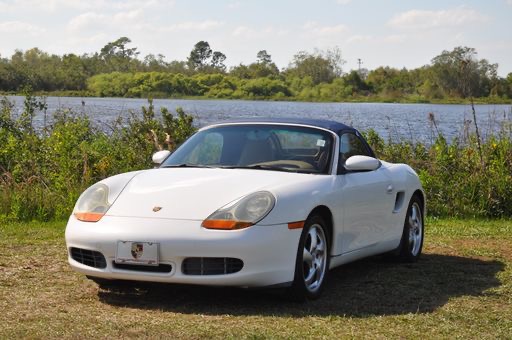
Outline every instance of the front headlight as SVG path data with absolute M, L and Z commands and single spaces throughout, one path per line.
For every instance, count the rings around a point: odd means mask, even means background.
M 260 191 L 246 196 L 239 200 L 231 203 L 226 206 L 221 208 L 209 216 L 201 225 L 205 228 L 210 229 L 233 230 L 247 228 L 257 223 L 267 216 L 269 212 L 273 209 L 275 202 L 275 198 L 270 192 L 264 191 Z
M 109 190 L 108 186 L 102 183 L 97 183 L 86 190 L 79 198 L 75 206 L 73 213 L 78 220 L 88 222 L 97 222 L 105 215 L 111 204 L 108 200 L 109 196 Z

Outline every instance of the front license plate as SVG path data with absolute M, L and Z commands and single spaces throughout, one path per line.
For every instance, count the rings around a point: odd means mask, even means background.
M 118 241 L 117 246 L 117 250 L 115 262 L 119 264 L 126 264 L 145 265 L 158 266 L 158 243 L 150 242 L 121 241 Z

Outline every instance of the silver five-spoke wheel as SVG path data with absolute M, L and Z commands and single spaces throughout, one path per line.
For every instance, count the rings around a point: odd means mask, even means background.
M 423 222 L 421 214 L 421 210 L 417 202 L 413 202 L 408 217 L 409 221 L 409 245 L 410 251 L 413 256 L 417 256 L 419 253 L 421 248 L 423 236 Z
M 424 226 L 422 202 L 418 196 L 414 194 L 409 204 L 405 220 L 402 238 L 399 249 L 400 251 L 400 257 L 407 262 L 413 262 L 417 260 L 421 254 L 423 244 L 424 232 Z
M 327 251 L 325 234 L 323 228 L 318 224 L 313 224 L 309 229 L 304 246 L 303 255 L 303 266 L 304 282 L 307 289 L 311 292 L 316 292 L 322 284 L 326 270 L 326 263 Z
M 315 299 L 319 297 L 323 289 L 329 267 L 329 236 L 326 222 L 322 216 L 318 215 L 312 215 L 306 221 L 300 237 L 297 254 L 294 280 L 289 290 L 290 295 L 293 299 L 302 301 L 306 298 Z

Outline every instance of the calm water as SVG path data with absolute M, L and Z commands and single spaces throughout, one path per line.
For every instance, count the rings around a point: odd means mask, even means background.
M 173 112 L 178 106 L 195 117 L 195 124 L 199 127 L 211 123 L 237 118 L 262 117 L 294 117 L 330 119 L 346 123 L 362 130 L 373 128 L 384 138 L 401 139 L 410 139 L 428 142 L 432 139 L 433 127 L 428 117 L 431 112 L 434 116 L 439 130 L 450 139 L 464 134 L 464 120 L 473 120 L 470 105 L 410 104 L 363 103 L 321 103 L 219 100 L 191 100 L 157 99 L 153 102 L 158 113 L 163 106 Z M 46 97 L 49 114 L 58 109 L 69 109 L 89 115 L 97 125 L 106 127 L 108 123 L 119 116 L 128 117 L 131 111 L 140 112 L 140 108 L 148 103 L 146 99 L 102 98 Z M 502 122 L 512 121 L 512 105 L 477 105 L 476 110 L 479 127 L 484 136 L 493 131 L 498 131 Z M 11 96 L 10 100 L 14 102 L 19 113 L 23 105 L 23 97 Z M 35 121 L 38 126 L 43 126 L 44 115 L 40 112 Z M 470 129 L 474 129 L 473 123 Z

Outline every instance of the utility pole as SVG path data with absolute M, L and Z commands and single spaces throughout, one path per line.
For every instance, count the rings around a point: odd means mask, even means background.
M 361 59 L 361 58 L 356 59 L 358 60 L 358 71 L 360 74 L 361 70 L 361 64 L 363 63 Z

